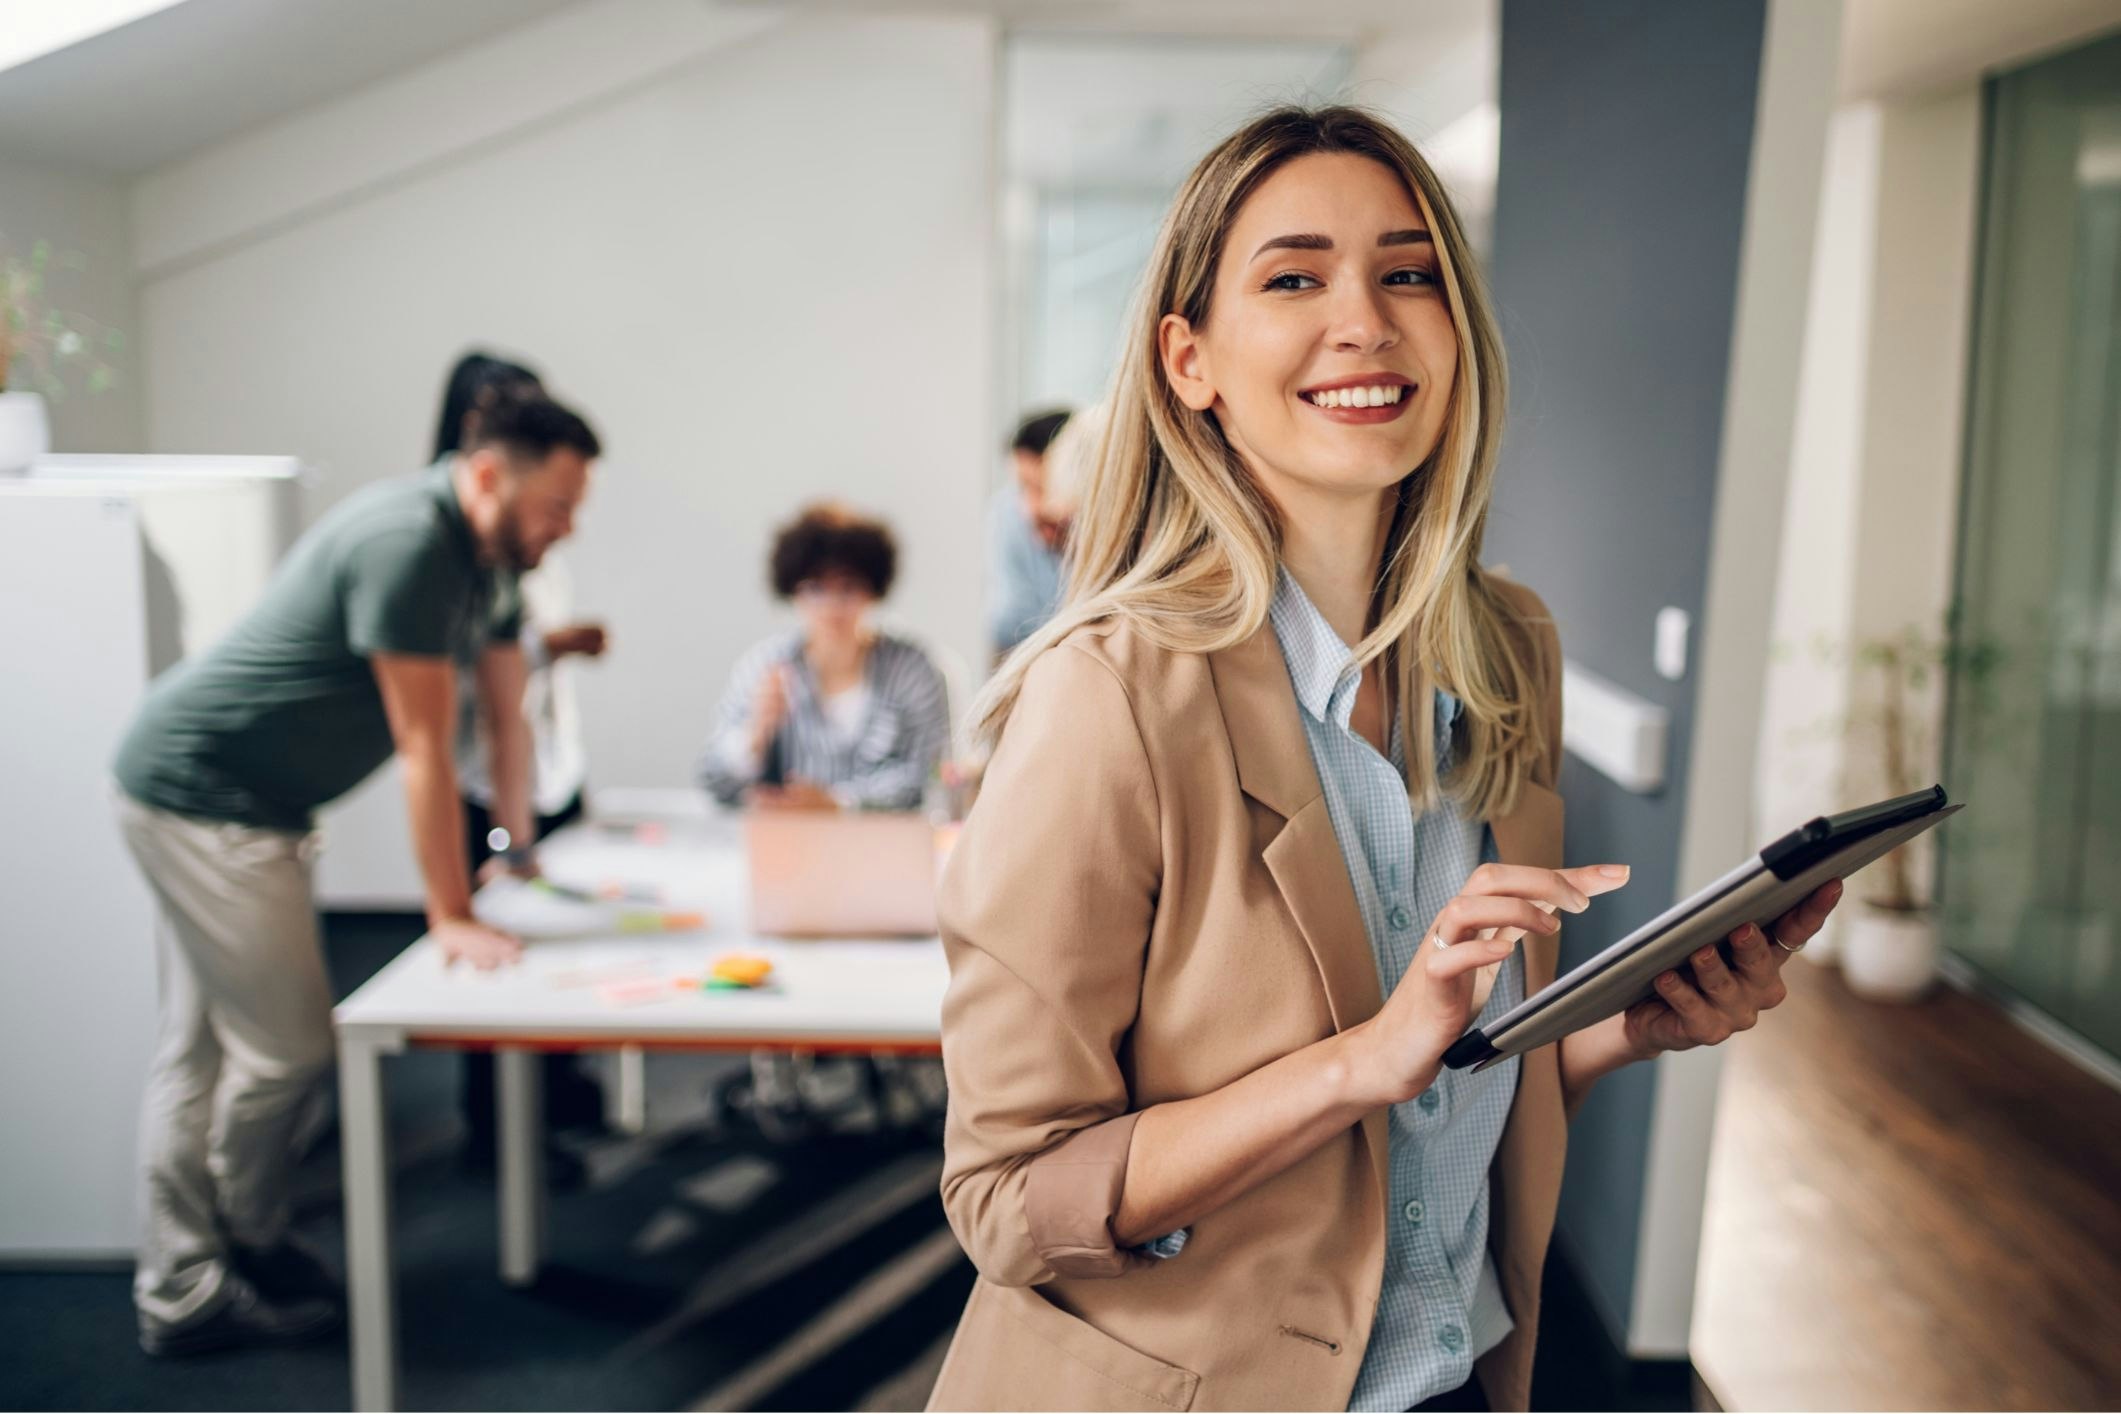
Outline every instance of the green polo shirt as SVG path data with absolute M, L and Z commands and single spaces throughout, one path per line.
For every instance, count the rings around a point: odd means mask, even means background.
M 512 577 L 481 566 L 445 461 L 422 474 L 378 483 L 350 496 L 314 524 L 284 559 L 256 607 L 214 647 L 169 671 L 152 685 L 120 748 L 114 769 L 121 788 L 145 805 L 182 814 L 278 829 L 307 830 L 318 807 L 350 790 L 390 757 L 394 745 L 369 657 L 380 652 L 454 659 L 468 666 L 488 641 L 515 639 L 521 614 Z

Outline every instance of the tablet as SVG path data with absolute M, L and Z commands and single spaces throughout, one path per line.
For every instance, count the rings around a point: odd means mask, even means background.
M 1730 935 L 1748 922 L 1766 928 L 1825 882 L 1846 877 L 1964 808 L 1948 802 L 1942 785 L 1850 811 L 1815 819 L 1770 844 L 1735 869 L 1572 970 L 1485 1027 L 1471 1029 L 1447 1050 L 1442 1060 L 1449 1068 L 1478 1070 L 1507 1057 L 1527 1052 L 1609 1017 L 1654 994 L 1654 977 L 1683 963 L 1693 951 L 1713 941 L 1728 960 Z

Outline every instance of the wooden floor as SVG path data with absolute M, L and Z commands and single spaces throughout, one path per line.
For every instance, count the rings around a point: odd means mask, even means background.
M 1945 989 L 1911 1007 L 1866 1003 L 1850 995 L 1835 968 L 1798 961 L 1786 970 L 1792 997 L 1769 1022 L 1731 1043 L 1715 1135 L 1694 1327 L 1694 1361 L 1714 1396 L 1729 1411 L 1849 1409 L 2121 1409 L 2121 1094 L 2030 1039 L 1985 1002 Z

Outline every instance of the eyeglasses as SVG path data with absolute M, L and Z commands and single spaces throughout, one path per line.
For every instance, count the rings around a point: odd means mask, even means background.
M 800 602 L 819 605 L 831 604 L 848 605 L 868 601 L 874 597 L 868 587 L 857 582 L 838 580 L 813 580 L 802 581 L 796 586 L 795 597 Z

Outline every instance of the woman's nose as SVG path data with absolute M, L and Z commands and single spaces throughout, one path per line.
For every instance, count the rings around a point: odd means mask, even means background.
M 1337 350 L 1371 355 L 1390 348 L 1398 341 L 1398 332 L 1380 292 L 1363 288 L 1344 291 L 1336 302 L 1329 340 Z

